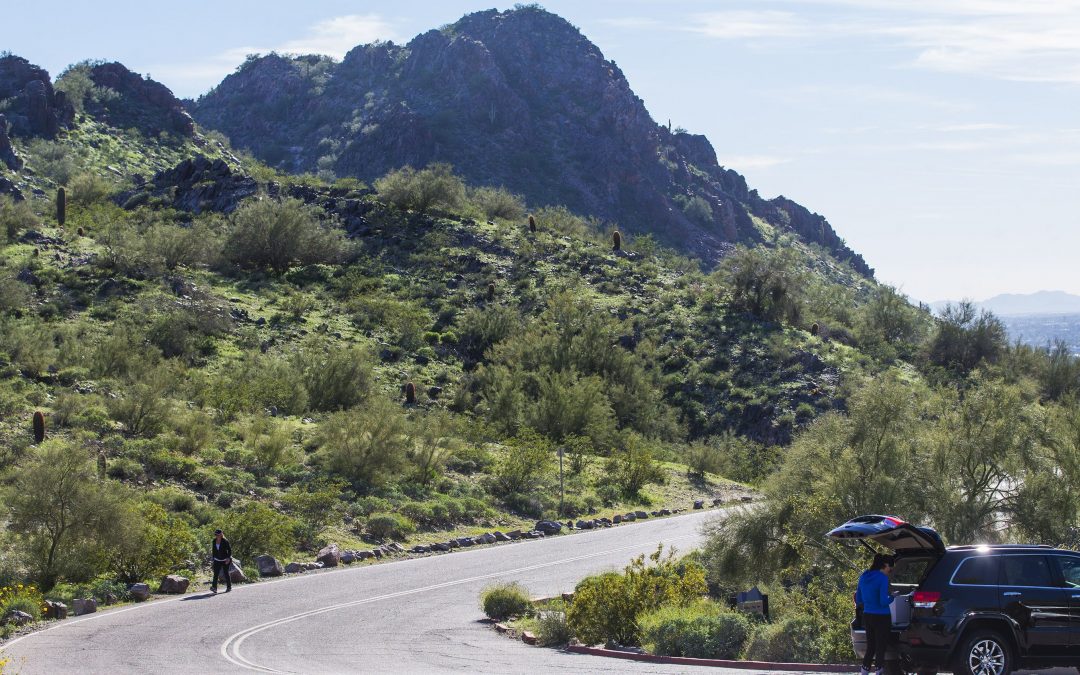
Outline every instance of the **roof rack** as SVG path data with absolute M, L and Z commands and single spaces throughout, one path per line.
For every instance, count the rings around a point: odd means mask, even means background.
M 1046 544 L 975 544 L 971 545 L 961 545 L 948 547 L 949 550 L 973 550 L 982 548 L 997 549 L 1054 549 L 1054 546 Z

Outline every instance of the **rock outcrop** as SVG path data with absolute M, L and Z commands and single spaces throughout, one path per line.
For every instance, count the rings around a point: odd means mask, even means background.
M 275 558 L 269 555 L 261 555 L 256 558 L 256 565 L 258 569 L 260 577 L 273 577 L 280 576 L 286 571 L 281 563 Z
M 190 138 L 195 134 L 194 122 L 181 103 L 165 85 L 131 71 L 121 64 L 114 62 L 92 66 L 88 75 L 95 85 L 110 90 L 114 95 L 87 102 L 87 112 L 100 121 L 121 129 L 136 128 L 145 135 L 154 136 L 164 133 Z
M 36 136 L 52 138 L 62 129 L 70 127 L 74 121 L 74 108 L 64 93 L 54 91 L 48 71 L 30 63 L 25 59 L 14 55 L 0 56 L 0 101 L 9 100 L 5 113 L 11 126 L 11 134 L 17 136 Z
M 158 592 L 165 594 L 182 594 L 186 592 L 190 583 L 189 579 L 179 575 L 168 575 L 162 578 Z

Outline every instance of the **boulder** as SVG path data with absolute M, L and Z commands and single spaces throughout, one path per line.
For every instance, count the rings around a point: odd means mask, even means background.
M 578 520 L 575 526 L 579 529 L 594 529 L 595 525 L 594 521 L 590 520 Z
M 312 562 L 308 562 L 302 563 L 303 567 L 308 571 L 312 571 L 324 568 L 323 567 L 323 564 L 317 561 Z
M 46 600 L 44 604 L 44 617 L 48 619 L 63 619 L 67 617 L 68 611 L 67 605 L 61 602 L 57 601 Z
M 316 558 L 317 561 L 322 563 L 324 567 L 336 567 L 340 562 L 341 554 L 337 544 L 330 544 L 319 551 Z
M 623 515 L 623 520 L 627 522 L 634 522 L 637 518 L 636 514 L 632 512 Z
M 372 554 L 374 558 L 381 559 L 383 556 L 383 552 L 381 548 L 376 548 L 371 550 L 371 554 Z
M 128 590 L 129 594 L 133 600 L 141 602 L 147 600 L 150 595 L 150 589 L 148 585 L 144 583 L 137 583 L 129 585 Z
M 438 542 L 440 543 L 435 543 L 431 545 L 431 549 L 434 551 L 446 552 L 450 550 L 450 544 Z
M 241 561 L 237 558 L 233 557 L 229 570 L 229 578 L 232 583 L 245 582 L 248 580 L 240 565 Z
M 400 544 L 396 542 L 391 542 L 383 547 L 388 550 L 388 552 L 402 553 L 405 552 L 404 547 Z
M 500 531 L 494 531 L 493 535 L 496 541 L 503 542 L 511 541 L 511 538 L 506 534 Z
M 672 511 L 668 509 L 664 508 L 665 509 L 660 509 L 659 514 L 659 515 L 663 516 L 667 516 L 672 514 Z
M 346 551 L 341 554 L 340 563 L 347 565 L 351 564 L 357 560 L 355 553 L 351 551 Z
M 20 627 L 33 622 L 33 618 L 30 614 L 17 610 L 10 610 L 3 618 L 3 623 L 13 624 Z
M 473 538 L 469 537 L 463 537 L 456 540 L 460 546 L 465 547 L 470 547 L 476 544 Z
M 75 616 L 79 616 L 97 612 L 97 601 L 93 598 L 85 598 L 83 599 L 74 599 L 73 604 L 72 611 Z
M 616 514 L 612 519 L 614 524 L 620 524 L 623 520 L 623 519 L 622 515 Z
M 356 552 L 356 558 L 361 561 L 371 559 L 375 557 L 371 550 L 360 550 Z
M 180 575 L 168 575 L 162 578 L 159 588 L 159 592 L 165 594 L 182 594 L 186 592 L 190 584 L 190 580 Z
M 695 510 L 699 510 L 704 508 L 704 500 L 696 500 L 693 507 Z
M 534 531 L 537 531 L 547 535 L 559 534 L 563 526 L 562 522 L 543 520 L 542 521 L 538 521 L 534 527 Z
M 299 563 L 294 561 L 287 564 L 284 568 L 284 572 L 290 574 L 301 573 L 306 571 L 303 565 Z
M 494 544 L 497 540 L 494 534 L 490 533 L 485 533 L 475 538 L 476 542 L 482 544 Z
M 512 540 L 516 540 L 521 538 L 523 533 L 519 530 L 514 530 L 507 533 L 507 536 Z
M 427 553 L 431 550 L 429 546 L 423 545 L 415 545 L 411 550 L 412 553 L 421 554 Z
M 745 495 L 741 497 L 741 501 L 744 502 L 751 502 L 753 501 L 753 497 L 749 495 Z
M 638 519 L 646 519 L 650 516 L 649 515 L 648 513 L 642 510 L 638 511 L 635 511 L 634 514 Z
M 715 506 L 719 506 L 722 504 L 723 500 L 722 498 L 714 498 L 712 502 L 712 504 L 715 508 Z
M 285 571 L 282 565 L 277 559 L 272 556 L 264 554 L 257 557 L 255 561 L 260 577 L 272 577 L 281 576 Z

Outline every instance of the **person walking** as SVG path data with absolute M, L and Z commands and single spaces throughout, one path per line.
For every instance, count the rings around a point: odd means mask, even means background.
M 214 538 L 211 549 L 213 576 L 211 584 L 211 589 L 212 593 L 217 594 L 217 589 L 218 575 L 223 572 L 226 584 L 226 592 L 231 592 L 231 581 L 230 570 L 232 562 L 231 551 L 231 546 L 228 540 L 224 537 L 221 529 L 216 529 Z
M 872 664 L 876 662 L 877 673 L 883 673 L 885 665 L 885 654 L 891 634 L 891 615 L 890 604 L 895 600 L 889 591 L 890 575 L 894 561 L 892 557 L 884 554 L 875 554 L 871 567 L 862 573 L 858 581 L 855 602 L 863 607 L 863 626 L 866 632 L 866 650 L 862 663 L 860 675 L 868 675 Z

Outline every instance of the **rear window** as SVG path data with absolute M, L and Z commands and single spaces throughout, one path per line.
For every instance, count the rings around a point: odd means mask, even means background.
M 891 585 L 918 585 L 925 577 L 930 567 L 938 559 L 931 557 L 902 557 L 897 559 L 890 578 Z
M 975 585 L 998 585 L 998 572 L 999 556 L 980 556 L 965 559 L 954 574 L 952 584 Z
M 1002 567 L 1004 584 L 1012 586 L 1041 587 L 1050 587 L 1057 586 L 1047 557 L 1042 555 L 1009 555 L 1002 558 Z

